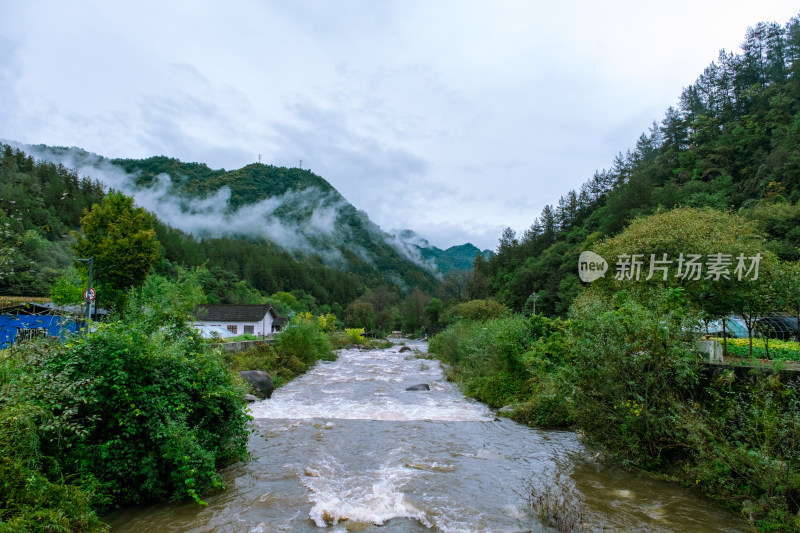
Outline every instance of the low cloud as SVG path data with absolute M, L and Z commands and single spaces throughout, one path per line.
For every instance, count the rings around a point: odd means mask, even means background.
M 287 251 L 319 256 L 329 266 L 344 266 L 345 261 L 338 247 L 343 246 L 365 261 L 373 263 L 371 254 L 354 240 L 349 227 L 339 220 L 344 210 L 350 207 L 349 203 L 337 193 L 312 187 L 300 190 L 290 190 L 284 194 L 232 209 L 230 205 L 231 190 L 226 186 L 203 198 L 181 194 L 174 185 L 172 177 L 165 173 L 158 175 L 149 187 L 138 187 L 135 182 L 136 175 L 128 173 L 105 158 L 78 148 L 65 148 L 5 142 L 20 149 L 37 159 L 59 164 L 76 171 L 79 175 L 98 180 L 109 187 L 134 197 L 137 205 L 155 213 L 162 222 L 202 239 L 209 238 L 242 236 L 268 239 Z M 417 249 L 386 233 L 370 221 L 366 213 L 359 211 L 363 226 L 377 241 L 383 241 L 397 249 L 402 255 L 423 268 L 434 271 L 436 266 L 421 257 Z
M 227 186 L 204 198 L 182 196 L 175 191 L 170 175 L 159 174 L 151 186 L 144 188 L 136 186 L 133 174 L 129 174 L 103 157 L 75 148 L 52 148 L 41 145 L 35 146 L 9 142 L 9 144 L 24 151 L 35 158 L 74 169 L 79 175 L 98 180 L 109 187 L 135 197 L 136 204 L 154 213 L 165 223 L 202 239 L 229 236 L 263 237 L 272 241 L 286 250 L 321 256 L 328 263 L 334 265 L 342 263 L 343 258 L 334 245 L 344 243 L 349 236 L 338 221 L 342 209 L 349 204 L 334 192 L 324 192 L 314 187 L 296 191 L 292 191 L 232 210 L 230 206 L 231 191 Z M 310 216 L 299 216 L 289 222 L 275 213 L 282 208 L 293 213 L 310 213 Z

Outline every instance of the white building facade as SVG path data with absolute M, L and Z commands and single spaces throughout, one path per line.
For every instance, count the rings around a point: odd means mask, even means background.
M 264 337 L 268 336 L 275 331 L 273 326 L 278 316 L 272 306 L 267 304 L 259 305 L 217 305 L 205 304 L 196 307 L 194 313 L 196 319 L 193 324 L 197 326 L 214 326 L 223 327 L 234 335 L 249 334 Z

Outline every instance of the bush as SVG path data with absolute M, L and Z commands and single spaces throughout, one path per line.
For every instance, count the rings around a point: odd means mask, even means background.
M 223 487 L 216 468 L 247 458 L 248 418 L 243 409 L 244 390 L 238 387 L 218 356 L 204 353 L 200 339 L 188 331 L 175 332 L 180 326 L 149 331 L 137 324 L 112 323 L 85 337 L 28 359 L 27 364 L 37 369 L 27 384 L 34 395 L 31 399 L 53 414 L 53 420 L 39 427 L 43 453 L 55 459 L 69 474 L 89 480 L 97 494 L 97 505 L 102 508 L 169 498 L 178 499 L 189 496 L 198 501 L 200 492 Z
M 533 339 L 530 321 L 524 317 L 516 315 L 503 318 L 490 319 L 484 322 L 470 321 L 461 321 L 430 339 L 429 350 L 444 362 L 452 366 L 454 377 L 462 386 L 465 393 L 490 405 L 496 407 L 519 401 L 525 396 L 526 383 L 530 376 L 523 363 L 523 356 Z
M 365 332 L 365 328 L 345 328 L 346 339 L 347 343 L 352 344 L 361 344 L 365 339 L 363 336 Z
M 98 326 L 96 332 L 61 343 L 42 341 L 18 346 L 0 361 L 0 443 L 4 488 L 0 495 L 0 529 L 47 531 L 86 531 L 104 527 L 92 512 L 135 503 L 190 496 L 201 504 L 201 493 L 224 486 L 216 470 L 231 462 L 247 459 L 249 420 L 244 408 L 244 392 L 218 355 L 205 353 L 200 336 L 184 324 L 198 296 L 191 273 L 182 272 L 176 284 L 155 276 L 141 291 L 133 291 L 123 320 Z
M 49 469 L 55 466 L 40 450 L 38 424 L 43 420 L 51 420 L 53 415 L 30 401 L 10 401 L 11 385 L 26 369 L 10 358 L 11 352 L 0 352 L 0 481 L 2 485 L 0 492 L 0 532 L 39 531 L 91 532 L 108 530 L 91 508 L 92 492 L 62 481 L 56 469 L 53 482 L 37 469 Z
M 701 403 L 685 404 L 682 422 L 687 434 L 687 442 L 692 448 L 691 460 L 683 465 L 685 475 L 707 494 L 720 499 L 739 510 L 762 530 L 800 530 L 800 475 L 797 470 L 800 466 L 800 385 L 796 383 L 784 384 L 774 378 L 740 381 L 724 376 L 713 381 L 705 390 Z
M 484 321 L 501 317 L 508 314 L 508 309 L 501 304 L 493 300 L 487 300 L 479 299 L 457 304 L 447 309 L 441 317 L 440 321 L 445 324 L 451 324 L 460 320 L 477 321 Z
M 330 341 L 325 333 L 321 331 L 316 320 L 302 320 L 297 320 L 282 332 L 276 336 L 276 349 L 285 356 L 294 357 L 301 362 L 308 368 L 318 360 L 333 360 L 334 356 Z
M 574 305 L 574 368 L 571 381 L 575 388 L 574 403 L 575 422 L 594 439 L 610 447 L 624 458 L 642 466 L 650 468 L 686 456 L 685 435 L 680 428 L 680 401 L 690 397 L 698 382 L 699 356 L 692 349 L 692 329 L 684 326 L 682 311 L 670 312 L 665 310 L 664 301 L 656 301 L 650 309 L 631 300 L 623 291 L 610 305 L 591 295 L 579 298 Z

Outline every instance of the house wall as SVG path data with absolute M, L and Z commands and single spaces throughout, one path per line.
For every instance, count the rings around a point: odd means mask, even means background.
M 213 325 L 227 328 L 229 325 L 233 325 L 237 326 L 236 334 L 240 335 L 244 333 L 244 326 L 254 326 L 254 335 L 267 336 L 271 334 L 272 330 L 272 324 L 273 320 L 272 315 L 268 313 L 263 320 L 256 322 L 251 322 L 208 320 L 196 321 L 195 325 Z

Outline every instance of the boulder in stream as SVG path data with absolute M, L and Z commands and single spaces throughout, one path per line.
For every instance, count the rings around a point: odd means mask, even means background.
M 407 391 L 427 391 L 431 389 L 427 383 L 421 383 L 423 384 L 418 384 L 410 386 L 405 389 Z
M 258 370 L 240 371 L 238 375 L 250 385 L 252 393 L 259 398 L 264 399 L 270 398 L 275 387 L 271 378 L 268 373 Z

